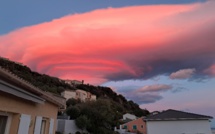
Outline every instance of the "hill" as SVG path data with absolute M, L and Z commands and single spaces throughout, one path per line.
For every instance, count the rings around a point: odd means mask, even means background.
M 41 74 L 37 72 L 32 71 L 29 67 L 2 57 L 0 57 L 0 66 L 6 69 L 15 74 L 21 78 L 29 82 L 35 86 L 45 91 L 46 91 L 58 94 L 67 89 L 72 90 L 81 89 L 89 92 L 96 95 L 98 99 L 99 98 L 105 99 L 109 99 L 113 101 L 122 106 L 124 110 L 121 112 L 125 113 L 127 112 L 135 114 L 137 116 L 143 116 L 149 114 L 148 110 L 139 108 L 139 105 L 130 100 L 129 102 L 124 96 L 123 96 L 115 92 L 110 88 L 109 87 L 95 86 L 87 84 L 82 84 L 75 87 L 65 83 L 64 81 L 56 77 L 53 77 L 45 74 Z

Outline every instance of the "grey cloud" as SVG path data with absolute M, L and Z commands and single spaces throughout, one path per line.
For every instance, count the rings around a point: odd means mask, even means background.
M 166 91 L 172 89 L 172 86 L 171 85 L 161 84 L 154 84 L 156 85 L 151 85 L 142 87 L 142 88 L 137 90 L 137 92 L 145 93 L 146 92 L 159 92 Z
M 172 92 L 172 93 L 176 93 L 181 92 L 189 89 L 186 88 L 184 87 L 177 87 L 173 89 Z
M 128 96 L 128 99 L 130 99 L 139 104 L 143 104 L 154 103 L 157 101 L 161 100 L 163 97 L 161 95 L 157 94 L 135 94 L 137 95 Z
M 162 75 L 169 75 L 173 72 L 176 72 L 181 69 L 196 69 L 194 76 L 193 74 L 193 79 L 201 77 L 203 78 L 207 78 L 208 74 L 204 72 L 206 68 L 207 69 L 215 63 L 215 41 L 214 37 L 215 33 L 215 19 L 208 22 L 201 28 L 197 29 L 193 29 L 194 31 L 186 33 L 176 38 L 161 45 L 162 47 L 158 47 L 151 50 L 147 50 L 143 48 L 139 48 L 132 51 L 136 51 L 136 55 L 130 56 L 125 58 L 124 62 L 128 64 L 135 71 L 137 75 L 130 74 L 129 72 L 119 72 L 107 75 L 107 79 L 112 80 L 138 79 L 146 79 L 151 78 L 155 76 Z M 150 67 L 152 69 L 147 69 Z

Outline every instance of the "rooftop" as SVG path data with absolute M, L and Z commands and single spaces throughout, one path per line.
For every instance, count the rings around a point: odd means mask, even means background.
M 150 116 L 145 118 L 146 121 L 167 120 L 198 120 L 196 119 L 200 120 L 211 119 L 214 117 L 203 115 L 191 113 L 180 111 L 170 109 L 165 111 L 164 111 L 160 113 L 153 115 Z
M 13 84 L 23 87 L 24 90 L 25 88 L 25 90 L 38 95 L 39 96 L 50 102 L 55 104 L 62 108 L 65 107 L 65 100 L 62 98 L 55 99 L 57 98 L 57 97 L 50 93 L 43 91 L 40 89 L 36 87 L 27 81 L 25 81 L 25 80 L 21 78 L 4 68 L 3 69 L 0 65 L 0 75 L 1 79 L 4 79 L 8 81 L 13 82 Z

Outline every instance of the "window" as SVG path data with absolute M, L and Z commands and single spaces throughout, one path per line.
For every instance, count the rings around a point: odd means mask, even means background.
M 137 128 L 137 126 L 135 125 L 133 125 L 133 130 L 136 130 Z
M 144 128 L 143 124 L 142 126 L 141 124 L 141 128 Z
M 0 110 L 0 134 L 9 134 L 9 131 L 12 117 L 10 113 L 2 112 Z
M 43 119 L 41 123 L 41 127 L 40 134 L 45 134 L 46 122 L 47 122 L 46 119 Z
M 127 125 L 124 125 L 123 129 L 127 129 Z
M 7 121 L 8 116 L 0 115 L 0 134 L 4 134 L 5 132 Z
M 44 117 L 38 116 L 36 118 L 34 130 L 34 134 L 47 134 L 48 130 L 48 123 L 49 119 Z M 49 134 L 51 134 L 50 132 Z

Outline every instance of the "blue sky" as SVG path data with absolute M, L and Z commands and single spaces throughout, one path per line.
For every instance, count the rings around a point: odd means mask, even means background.
M 5 1 L 1 1 L 0 4 L 0 18 L 1 22 L 0 29 L 0 34 L 4 34 L 16 29 L 26 26 L 28 26 L 38 24 L 44 22 L 50 21 L 57 18 L 71 14 L 77 13 L 81 13 L 91 11 L 96 9 L 112 7 L 119 7 L 130 6 L 141 5 L 164 4 L 176 4 L 185 3 L 200 2 L 205 0 L 179 0 L 181 1 L 176 0 L 172 1 L 173 0 L 152 0 L 148 1 L 142 0 L 93 0 L 89 1 L 81 0 L 69 0 L 65 1 L 55 0 L 48 0 L 44 1 L 40 0 L 35 1 L 23 0 L 16 1 L 12 0 L 7 0 Z
M 210 115 L 215 117 L 214 89 L 215 85 L 215 64 L 214 57 L 215 50 L 213 42 L 214 40 L 214 3 L 208 3 L 203 0 L 152 0 L 148 1 L 140 0 L 93 0 L 89 1 L 79 0 L 70 0 L 66 1 L 54 0 L 45 1 L 39 0 L 35 1 L 25 0 L 16 1 L 8 0 L 0 2 L 0 56 L 7 57 L 11 59 L 28 65 L 32 70 L 62 78 L 71 79 L 83 79 L 86 81 L 97 81 L 103 85 L 112 87 L 117 92 L 138 103 L 142 108 L 146 108 L 151 111 L 156 110 L 175 109 L 202 114 Z M 105 16 L 95 16 L 101 14 Z M 153 46 L 147 45 L 151 43 Z

